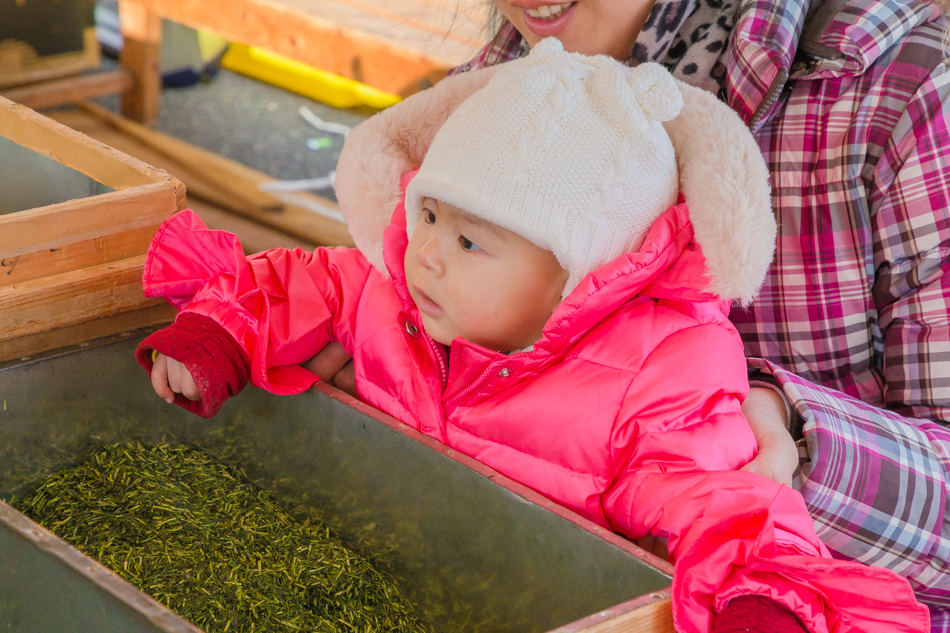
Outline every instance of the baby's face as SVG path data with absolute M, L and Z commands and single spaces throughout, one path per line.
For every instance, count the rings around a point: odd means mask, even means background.
M 480 219 L 444 202 L 426 198 L 423 202 L 422 215 L 410 239 L 405 257 L 405 269 L 410 294 L 419 310 L 424 328 L 433 339 L 445 345 L 460 337 L 493 350 L 507 352 L 531 345 L 539 339 L 544 325 L 560 301 L 568 275 L 559 265 L 554 255 L 512 232 Z

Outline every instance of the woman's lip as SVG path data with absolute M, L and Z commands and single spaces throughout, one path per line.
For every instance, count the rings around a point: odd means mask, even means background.
M 430 298 L 422 291 L 417 286 L 413 285 L 413 289 L 415 290 L 417 307 L 420 311 L 429 316 L 434 317 L 440 316 L 443 311 L 441 307 Z
M 535 18 L 527 13 L 527 8 L 537 8 L 535 7 L 519 7 L 522 11 L 524 21 L 526 26 L 532 33 L 540 38 L 556 36 L 564 29 L 572 18 L 575 10 L 577 6 L 577 2 L 575 2 L 558 17 L 554 19 L 549 19 Z

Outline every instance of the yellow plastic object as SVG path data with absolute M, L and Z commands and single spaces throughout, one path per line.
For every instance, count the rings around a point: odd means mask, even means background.
M 338 108 L 347 108 L 364 105 L 382 110 L 401 101 L 399 96 L 376 89 L 356 81 L 333 74 L 272 52 L 232 42 L 222 60 L 222 67 L 311 98 Z

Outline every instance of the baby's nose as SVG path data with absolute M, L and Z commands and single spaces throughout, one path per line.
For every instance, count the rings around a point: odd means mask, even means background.
M 443 262 L 440 247 L 437 239 L 433 238 L 426 241 L 419 249 L 416 254 L 417 261 L 425 268 L 437 274 L 443 273 Z

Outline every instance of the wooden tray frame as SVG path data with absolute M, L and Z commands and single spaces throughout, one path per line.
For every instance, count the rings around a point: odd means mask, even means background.
M 38 56 L 32 46 L 22 41 L 4 41 L 0 46 L 0 89 L 4 89 L 78 74 L 86 70 L 98 68 L 101 62 L 101 51 L 94 27 L 83 29 L 83 49 L 78 51 L 44 56 Z
M 185 186 L 167 173 L 125 155 L 0 96 L 0 136 L 61 163 L 115 190 L 109 193 L 12 213 L 0 216 L 0 361 L 26 357 L 44 351 L 170 320 L 174 310 L 162 300 L 145 298 L 140 284 L 145 252 L 158 226 L 166 218 L 185 206 Z

